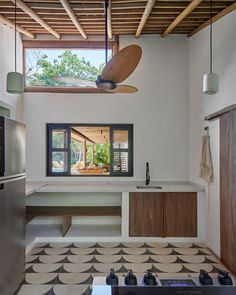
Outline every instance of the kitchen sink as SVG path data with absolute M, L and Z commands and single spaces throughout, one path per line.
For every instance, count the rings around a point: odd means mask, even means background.
M 162 187 L 161 186 L 147 185 L 137 185 L 136 188 L 139 189 L 162 189 Z

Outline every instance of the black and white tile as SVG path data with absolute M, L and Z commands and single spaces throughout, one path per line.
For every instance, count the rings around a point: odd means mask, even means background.
M 26 258 L 25 279 L 23 284 L 18 295 L 91 295 L 91 285 L 94 277 L 107 275 L 112 267 L 119 276 L 123 276 L 131 268 L 137 276 L 142 276 L 148 268 L 161 277 L 183 277 L 187 275 L 193 277 L 198 275 L 200 269 L 204 269 L 215 276 L 218 269 L 226 269 L 207 248 L 203 243 L 139 243 L 135 242 L 119 243 L 110 243 L 39 243 L 30 251 Z

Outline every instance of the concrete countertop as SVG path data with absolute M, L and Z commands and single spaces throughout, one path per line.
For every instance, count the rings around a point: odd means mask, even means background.
M 47 184 L 42 182 L 26 181 L 26 196 L 30 195 L 34 193 Z
M 151 182 L 149 186 L 161 186 L 163 189 L 137 189 L 135 185 L 144 185 L 144 182 L 126 181 L 128 182 L 94 182 L 66 183 L 56 182 L 52 183 L 48 182 L 26 182 L 26 196 L 30 195 L 36 192 L 98 192 L 204 192 L 204 186 L 188 182 L 180 181 L 164 181 L 156 182 L 158 181 Z

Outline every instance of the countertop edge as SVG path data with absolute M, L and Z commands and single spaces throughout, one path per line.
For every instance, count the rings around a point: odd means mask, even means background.
M 36 182 L 29 182 L 29 180 L 26 184 L 26 196 L 32 195 L 32 194 L 37 192 L 41 193 L 48 192 L 48 193 L 53 192 L 66 192 L 70 193 L 79 192 L 120 192 L 118 193 L 127 192 L 205 192 L 205 187 L 202 185 L 186 181 L 186 182 L 181 181 L 179 182 L 175 181 L 171 182 L 172 181 L 164 182 L 153 182 L 152 185 L 160 185 L 163 189 L 137 189 L 135 185 L 140 185 L 140 182 L 113 183 L 82 183 L 78 184 L 74 183 L 58 183 Z

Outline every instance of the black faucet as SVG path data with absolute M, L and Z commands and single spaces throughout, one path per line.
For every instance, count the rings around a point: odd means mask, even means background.
M 146 185 L 149 185 L 150 181 L 150 175 L 149 168 L 149 164 L 150 163 L 146 162 Z

